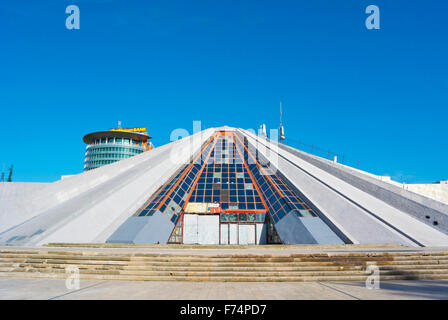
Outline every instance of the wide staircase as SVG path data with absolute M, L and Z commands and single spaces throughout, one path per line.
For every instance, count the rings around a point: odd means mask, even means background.
M 194 254 L 131 252 L 106 252 L 98 250 L 68 250 L 58 249 L 48 250 L 44 248 L 32 249 L 17 249 L 1 248 L 0 253 L 0 277 L 28 277 L 66 279 L 66 267 L 75 267 L 79 269 L 80 279 L 163 281 L 326 281 L 365 281 L 370 274 L 366 272 L 367 266 L 373 263 L 379 267 L 381 280 L 398 280 L 415 279 L 433 280 L 448 279 L 448 252 L 443 251 L 415 252 L 348 252 L 277 254 Z

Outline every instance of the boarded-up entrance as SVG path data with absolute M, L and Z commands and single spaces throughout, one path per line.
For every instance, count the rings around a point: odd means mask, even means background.
M 229 244 L 238 244 L 238 225 L 236 224 L 229 224 Z
M 246 245 L 259 244 L 261 240 L 262 244 L 263 242 L 260 235 L 260 237 L 257 236 L 257 228 L 260 234 L 264 224 L 221 224 L 221 240 L 220 244 L 235 244 Z
M 183 244 L 220 244 L 219 233 L 219 215 L 206 215 L 188 214 L 184 214 L 184 227 Z

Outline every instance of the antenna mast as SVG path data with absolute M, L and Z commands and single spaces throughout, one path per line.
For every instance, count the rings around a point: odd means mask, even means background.
M 279 129 L 280 133 L 280 141 L 282 144 L 285 139 L 284 128 L 282 124 L 282 103 L 280 100 L 280 125 Z
M 282 103 L 280 100 L 280 127 L 282 127 Z

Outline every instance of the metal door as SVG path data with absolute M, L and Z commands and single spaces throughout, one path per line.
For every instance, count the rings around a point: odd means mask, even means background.
M 229 224 L 229 243 L 232 244 L 238 244 L 238 225 L 236 224 Z
M 219 238 L 219 215 L 198 215 L 197 225 L 198 243 L 201 244 L 219 244 L 220 239 Z
M 197 244 L 198 242 L 198 215 L 192 214 L 186 214 L 184 215 L 183 238 L 183 243 L 186 244 Z

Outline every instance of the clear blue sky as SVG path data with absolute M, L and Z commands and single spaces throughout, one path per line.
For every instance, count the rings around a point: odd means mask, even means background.
M 156 146 L 167 143 L 172 129 L 180 128 L 192 129 L 192 120 L 201 120 L 205 127 L 227 125 L 245 128 L 256 128 L 264 121 L 269 129 L 278 126 L 278 103 L 283 100 L 285 129 L 288 137 L 334 151 L 360 163 L 360 168 L 376 174 L 385 174 L 407 182 L 431 182 L 448 178 L 447 103 L 448 86 L 447 1 L 357 1 L 353 0 L 273 1 L 195 1 L 53 0 L 25 1 L 1 0 L 0 5 L 0 79 L 1 133 L 0 164 L 14 165 L 14 181 L 55 181 L 62 175 L 82 172 L 85 146 L 81 139 L 85 133 L 114 127 L 119 119 L 125 126 L 147 126 Z M 366 30 L 364 9 L 370 4 L 377 4 L 381 11 L 381 30 Z M 81 30 L 66 30 L 65 25 L 65 6 L 77 4 L 81 12 Z

